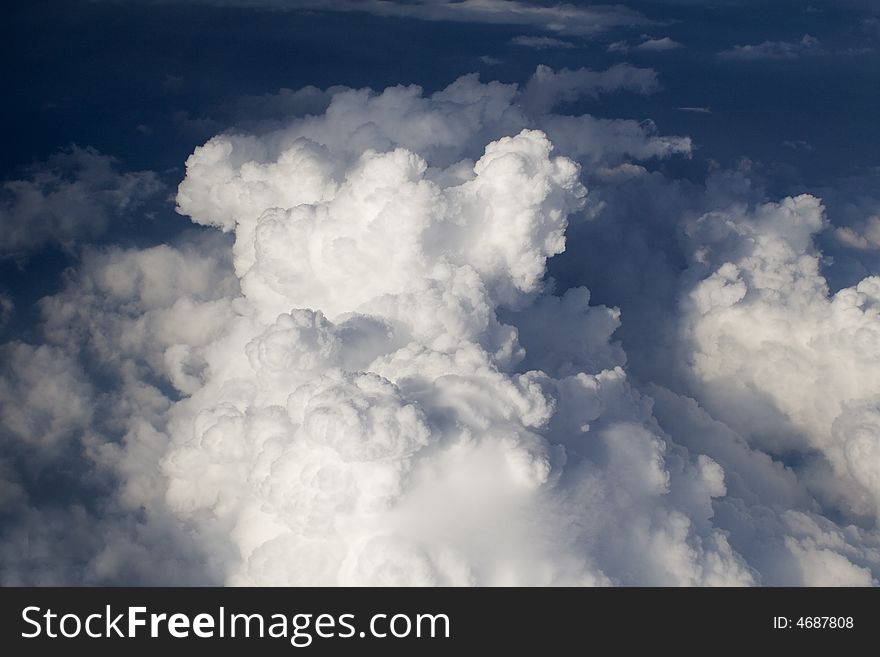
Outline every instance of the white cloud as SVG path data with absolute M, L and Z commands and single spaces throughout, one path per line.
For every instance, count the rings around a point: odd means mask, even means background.
M 236 233 L 235 266 L 244 298 L 234 303 L 245 313 L 204 349 L 201 385 L 169 411 L 169 448 L 162 462 L 171 507 L 202 536 L 222 537 L 242 556 L 227 558 L 227 581 L 237 583 L 474 584 L 545 583 L 743 583 L 753 581 L 750 572 L 709 521 L 712 496 L 723 494 L 720 469 L 707 459 L 695 460 L 669 448 L 620 368 L 624 354 L 608 341 L 618 322 L 614 310 L 590 307 L 583 290 L 557 299 L 542 291 L 546 258 L 563 250 L 566 217 L 584 204 L 576 164 L 553 153 L 544 132 L 527 129 L 515 86 L 481 85 L 472 75 L 427 98 L 415 87 L 337 93 L 323 116 L 294 120 L 285 129 L 260 136 L 218 136 L 192 155 L 177 199 L 181 213 Z M 554 317 L 562 336 L 587 332 L 567 352 L 547 352 L 537 327 Z M 630 151 L 653 138 L 633 122 L 630 145 L 614 146 L 616 122 L 596 122 L 594 135 L 607 135 L 607 151 Z M 561 85 L 569 93 L 616 87 L 619 80 L 579 76 Z M 601 535 L 602 549 L 587 548 Z M 553 117 L 536 118 L 551 127 Z
M 87 248 L 60 292 L 41 301 L 43 345 L 8 344 L 0 379 L 0 497 L 14 507 L 16 521 L 3 530 L 2 583 L 208 582 L 238 584 L 590 584 L 700 585 L 873 583 L 880 568 L 876 550 L 878 410 L 873 349 L 878 328 L 875 278 L 829 295 L 812 237 L 827 225 L 819 200 L 807 196 L 751 207 L 745 201 L 759 196 L 742 173 L 717 172 L 702 186 L 668 179 L 635 161 L 691 154 L 689 138 L 660 135 L 653 123 L 553 114 L 554 105 L 620 89 L 648 93 L 658 86 L 654 71 L 624 66 L 601 72 L 540 69 L 524 88 L 465 76 L 430 96 L 417 87 L 283 91 L 275 99 L 284 118 L 256 116 L 251 130 L 220 133 L 191 154 L 177 197 L 179 211 L 205 227 L 187 241 L 145 249 Z M 32 449 L 45 473 L 60 465 L 54 454 L 73 450 L 81 489 L 72 502 L 52 506 L 31 498 L 31 482 L 16 466 Z M 595 270 L 627 308 L 592 305 L 585 286 L 557 293 L 547 263 L 565 253 L 568 239 L 576 243 L 573 259 Z M 680 315 L 666 316 L 656 307 L 680 294 Z M 82 502 L 97 489 L 103 497 L 98 510 Z M 690 267 L 674 258 L 675 248 L 689 249 Z M 651 297 L 646 308 L 630 305 L 635 294 Z M 21 557 L 26 539 L 37 557 Z M 850 227 L 867 240 L 868 227 Z
M 575 47 L 573 43 L 552 37 L 540 36 L 518 36 L 511 39 L 511 44 L 526 47 L 537 49 L 569 49 Z
M 862 469 L 863 458 L 873 455 L 873 443 L 879 440 L 871 409 L 880 394 L 878 372 L 880 327 L 880 278 L 866 277 L 856 285 L 830 294 L 819 267 L 819 256 L 812 245 L 812 236 L 826 226 L 823 207 L 815 197 L 802 196 L 760 206 L 752 214 L 741 208 L 704 215 L 688 229 L 696 244 L 696 266 L 710 272 L 690 293 L 685 306 L 687 328 L 692 350 L 688 357 L 700 391 L 697 397 L 713 414 L 763 448 L 775 452 L 815 450 L 825 456 L 835 480 L 816 483 L 830 505 L 842 505 L 855 515 L 877 515 L 880 493 L 879 483 Z
M 101 234 L 113 220 L 130 211 L 163 188 L 155 173 L 147 171 L 120 173 L 117 160 L 91 149 L 74 146 L 49 157 L 46 161 L 29 167 L 26 178 L 5 180 L 0 185 L 0 257 L 21 254 L 52 242 L 68 248 L 78 241 L 91 239 Z
M 682 44 L 668 37 L 664 37 L 660 38 L 648 38 L 636 46 L 637 50 L 653 52 L 661 52 L 678 49 L 682 47 Z
M 674 155 L 690 156 L 692 149 L 691 139 L 687 137 L 657 135 L 656 125 L 649 120 L 643 121 L 598 119 L 589 115 L 575 117 L 559 115 L 548 117 L 544 122 L 544 127 L 555 143 L 565 144 L 565 151 L 589 165 L 616 164 L 628 158 L 643 160 L 668 158 Z
M 747 61 L 752 60 L 775 59 L 794 59 L 803 55 L 816 53 L 820 51 L 820 44 L 819 40 L 806 33 L 799 42 L 777 41 L 765 41 L 759 44 L 736 45 L 731 49 L 720 52 L 719 56 L 724 58 Z
M 581 98 L 598 96 L 602 94 L 623 90 L 647 95 L 658 91 L 660 87 L 656 72 L 652 69 L 639 68 L 626 64 L 617 64 L 604 71 L 594 71 L 584 68 L 574 70 L 564 69 L 557 71 L 543 65 L 538 66 L 535 73 L 523 90 L 522 102 L 534 115 L 552 110 L 558 104 L 577 100 Z
M 840 241 L 850 247 L 861 250 L 872 250 L 880 248 L 880 215 L 870 217 L 863 222 L 863 226 L 855 228 L 846 226 L 835 228 L 835 235 Z

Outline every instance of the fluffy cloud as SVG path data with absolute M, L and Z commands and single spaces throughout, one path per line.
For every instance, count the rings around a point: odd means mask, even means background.
M 653 123 L 553 114 L 557 104 L 619 89 L 647 93 L 657 87 L 655 72 L 626 66 L 603 72 L 540 69 L 525 87 L 464 77 L 428 96 L 417 86 L 280 93 L 285 119 L 219 134 L 191 153 L 177 196 L 178 210 L 203 228 L 184 241 L 145 249 L 87 248 L 60 292 L 41 301 L 43 344 L 7 343 L 0 378 L 0 496 L 14 512 L 3 532 L 2 582 L 428 585 L 584 584 L 701 585 L 876 584 L 878 483 L 874 468 L 880 419 L 874 361 L 879 284 L 872 276 L 832 294 L 822 274 L 814 237 L 828 225 L 821 202 L 809 195 L 768 204 L 742 173 L 716 172 L 702 185 L 668 180 L 644 161 L 691 153 L 689 138 L 659 135 Z M 36 480 L 63 472 L 78 483 L 65 501 L 38 500 Z M 59 537 L 66 536 L 65 555 L 54 558 Z M 34 557 L 22 558 L 28 540 Z
M 752 212 L 742 208 L 703 215 L 688 228 L 697 246 L 695 268 L 710 272 L 691 290 L 684 305 L 692 348 L 689 361 L 699 385 L 699 398 L 713 414 L 763 448 L 778 454 L 819 452 L 830 467 L 834 479 L 822 478 L 815 483 L 830 504 L 853 517 L 876 515 L 880 491 L 867 463 L 873 462 L 880 434 L 877 430 L 875 405 L 880 394 L 877 344 L 880 337 L 880 279 L 873 276 L 831 294 L 820 271 L 819 255 L 812 246 L 812 236 L 827 225 L 821 201 L 807 195 L 759 206 Z
M 155 173 L 145 171 L 120 173 L 116 160 L 91 149 L 74 146 L 49 157 L 47 161 L 30 167 L 26 178 L 5 180 L 0 185 L 0 257 L 24 253 L 49 243 L 69 247 L 78 240 L 91 239 L 102 233 L 110 223 L 139 205 L 163 188 Z
M 416 87 L 337 92 L 322 115 L 292 120 L 285 128 L 260 135 L 220 135 L 192 154 L 178 196 L 179 209 L 197 221 L 234 233 L 233 264 L 240 287 L 217 288 L 222 271 L 170 251 L 101 253 L 70 291 L 80 304 L 57 297 L 44 304 L 54 340 L 63 343 L 68 327 L 91 323 L 93 335 L 131 336 L 93 349 L 105 359 L 116 353 L 132 354 L 132 365 L 172 383 L 181 397 L 129 423 L 122 449 L 111 449 L 107 460 L 124 475 L 123 500 L 168 509 L 213 547 L 229 583 L 483 584 L 540 583 L 748 583 L 755 577 L 711 522 L 711 499 L 724 494 L 723 475 L 713 460 L 684 453 L 654 427 L 647 402 L 627 384 L 622 351 L 610 339 L 620 320 L 615 310 L 591 306 L 585 289 L 554 297 L 544 285 L 546 259 L 564 250 L 567 218 L 585 204 L 576 162 L 555 154 L 546 133 L 532 128 L 553 117 L 527 116 L 517 106 L 518 88 L 465 78 L 426 99 Z M 148 273 L 163 268 L 178 287 L 154 298 Z M 539 327 L 558 323 L 561 340 L 572 340 L 569 350 L 548 349 Z M 197 318 L 193 336 L 174 331 L 182 314 Z M 125 299 L 133 306 L 121 325 L 111 311 Z M 117 258 L 129 275 L 112 276 Z M 615 126 L 597 123 L 597 136 Z

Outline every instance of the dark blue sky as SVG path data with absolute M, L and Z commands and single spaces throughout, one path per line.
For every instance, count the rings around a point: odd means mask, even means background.
M 539 27 L 473 24 L 371 16 L 365 13 L 286 11 L 213 7 L 184 2 L 6 2 L 2 24 L 3 84 L 9 95 L 1 110 L 4 124 L 11 127 L 2 153 L 4 175 L 73 141 L 123 158 L 129 168 L 178 169 L 192 147 L 215 132 L 217 124 L 199 126 L 183 119 L 223 118 L 217 108 L 241 95 L 272 93 L 283 87 L 345 85 L 382 87 L 398 83 L 418 83 L 430 90 L 441 87 L 465 72 L 480 71 L 483 77 L 522 82 L 540 62 L 553 66 L 603 68 L 620 60 L 657 69 L 665 90 L 651 97 L 612 96 L 587 108 L 597 115 L 654 119 L 665 133 L 687 133 L 697 141 L 701 158 L 713 158 L 728 166 L 741 157 L 794 167 L 787 175 L 813 185 L 873 165 L 880 129 L 875 115 L 880 97 L 880 30 L 867 12 L 817 2 L 812 12 L 806 3 L 774 2 L 715 7 L 659 2 L 629 3 L 658 24 L 616 29 L 588 38 L 571 37 L 572 48 L 536 50 L 509 44 L 513 36 L 545 34 Z M 820 41 L 818 46 L 787 58 L 740 61 L 716 55 L 736 45 L 800 41 L 807 33 Z M 666 52 L 606 52 L 607 44 L 624 40 L 637 44 L 642 33 L 675 39 L 684 47 Z M 682 106 L 711 107 L 712 115 L 680 112 Z M 481 55 L 502 60 L 491 66 L 480 61 Z M 808 144 L 812 151 L 784 144 Z

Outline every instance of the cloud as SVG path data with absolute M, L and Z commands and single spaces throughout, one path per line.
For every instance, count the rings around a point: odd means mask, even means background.
M 15 312 L 15 304 L 9 295 L 4 293 L 0 292 L 0 329 L 3 329 Z
M 850 247 L 861 250 L 871 250 L 880 248 L 880 215 L 869 217 L 861 228 L 857 229 L 846 226 L 835 228 L 835 235 L 840 241 Z
M 655 93 L 660 87 L 656 72 L 652 69 L 639 68 L 626 64 L 617 64 L 604 71 L 598 72 L 583 68 L 574 70 L 564 69 L 557 71 L 543 65 L 539 66 L 523 91 L 523 101 L 532 113 L 548 111 L 558 104 L 577 100 L 586 97 L 594 97 L 601 94 L 624 90 L 644 94 Z
M 230 319 L 222 296 L 236 289 L 227 287 L 229 266 L 185 244 L 144 249 L 88 249 L 61 291 L 41 302 L 43 344 L 33 345 L 15 341 L 4 344 L 0 375 L 0 495 L 4 500 L 4 521 L 0 527 L 0 581 L 4 584 L 205 584 L 217 581 L 211 562 L 168 512 L 157 480 L 157 459 L 162 454 L 164 417 L 170 405 L 169 386 L 187 387 L 197 380 L 199 346 L 212 338 L 212 325 Z M 201 248 L 211 251 L 211 238 Z
M 234 234 L 234 241 L 201 232 L 194 243 L 144 249 L 91 249 L 62 292 L 43 301 L 45 339 L 72 360 L 85 358 L 114 380 L 109 418 L 76 420 L 87 439 L 89 458 L 114 481 L 113 514 L 100 525 L 107 536 L 130 536 L 101 550 L 84 539 L 85 571 L 138 580 L 125 564 L 154 544 L 144 536 L 192 535 L 195 545 L 177 538 L 147 561 L 170 575 L 191 562 L 193 549 L 205 556 L 204 566 L 190 575 L 229 583 L 470 584 L 744 584 L 756 577 L 711 521 L 713 499 L 724 494 L 723 472 L 712 460 L 680 450 L 653 423 L 649 405 L 626 379 L 624 354 L 611 338 L 620 320 L 614 309 L 591 305 L 586 289 L 555 296 L 545 278 L 546 260 L 564 249 L 567 223 L 588 202 L 578 163 L 555 151 L 545 132 L 530 125 L 551 122 L 553 116 L 524 114 L 516 85 L 484 84 L 468 75 L 429 97 L 416 87 L 338 91 L 322 114 L 292 118 L 284 128 L 263 134 L 220 134 L 192 153 L 178 195 L 178 207 L 195 221 Z M 65 574 L 17 564 L 6 581 L 64 580 Z M 614 147 L 616 122 L 596 122 L 595 135 L 609 131 L 607 153 L 654 137 L 633 131 L 630 143 Z M 540 327 L 552 321 L 569 350 L 549 349 Z M 139 531 L 130 531 L 136 509 L 147 509 Z M 42 518 L 23 512 L 17 532 Z M 583 153 L 587 168 L 606 158 Z M 76 521 L 71 509 L 56 524 Z
M 735 45 L 732 49 L 719 52 L 719 56 L 726 59 L 746 61 L 767 59 L 776 60 L 794 59 L 803 55 L 814 54 L 820 51 L 820 41 L 807 33 L 798 42 L 776 41 L 765 41 L 759 44 Z
M 68 249 L 78 241 L 95 239 L 114 221 L 159 192 L 163 186 L 154 172 L 120 172 L 116 160 L 93 149 L 73 146 L 50 156 L 45 162 L 34 164 L 26 170 L 27 176 L 19 179 L 6 179 L 0 186 L 0 257 L 22 254 L 48 244 L 56 244 Z
M 642 41 L 634 46 L 630 45 L 628 41 L 616 41 L 609 44 L 606 49 L 609 52 L 613 52 L 626 53 L 635 50 L 645 52 L 661 52 L 673 50 L 683 47 L 684 45 L 668 37 L 656 38 L 652 38 L 647 35 L 642 35 Z
M 19 442 L 30 445 L 39 451 L 52 451 L 68 437 L 82 431 L 90 424 L 93 411 L 93 394 L 89 386 L 81 383 L 85 378 L 77 363 L 61 350 L 45 345 L 37 347 L 13 341 L 3 346 L 3 370 L 0 379 L 0 421 L 6 433 Z
M 558 114 L 562 103 L 621 90 L 649 93 L 658 87 L 655 71 L 622 65 L 605 71 L 539 69 L 524 86 L 481 81 L 472 73 L 431 94 L 416 86 L 287 90 L 265 100 L 281 115 L 260 114 L 260 99 L 243 99 L 229 115 L 241 128 L 221 132 L 191 152 L 176 196 L 178 211 L 202 228 L 173 243 L 146 248 L 84 248 L 60 291 L 40 301 L 39 344 L 7 343 L 0 371 L 0 494 L 14 511 L 3 531 L 2 583 L 161 583 L 417 585 L 720 585 L 875 584 L 880 567 L 876 552 L 878 396 L 873 350 L 878 329 L 876 276 L 831 293 L 823 274 L 816 237 L 829 226 L 823 205 L 814 195 L 768 201 L 743 171 L 713 171 L 703 183 L 668 179 L 651 160 L 692 154 L 689 137 L 661 134 L 653 122 Z M 66 500 L 41 500 L 39 480 L 66 474 L 75 484 Z M 848 225 L 866 240 L 872 223 Z
M 565 150 L 588 165 L 618 164 L 627 159 L 648 160 L 654 158 L 664 159 L 676 155 L 690 156 L 693 146 L 690 137 L 658 135 L 656 125 L 649 120 L 642 121 L 598 119 L 588 115 L 578 117 L 564 116 L 550 116 L 544 122 L 545 128 L 555 143 L 565 144 Z
M 757 494 L 807 510 L 813 500 L 794 475 L 738 437 L 731 448 L 721 435 L 711 455 L 690 452 L 654 426 L 650 410 L 625 376 L 626 357 L 612 339 L 620 319 L 614 309 L 590 306 L 586 289 L 555 297 L 538 287 L 545 257 L 533 247 L 560 249 L 559 232 L 531 227 L 507 245 L 493 227 L 499 211 L 523 217 L 516 224 L 575 212 L 581 202 L 573 178 L 559 178 L 544 134 L 528 131 L 490 142 L 476 162 L 457 160 L 493 122 L 509 123 L 516 90 L 477 83 L 471 76 L 428 99 L 394 88 L 379 95 L 335 96 L 323 117 L 295 122 L 284 133 L 244 139 L 221 136 L 192 155 L 179 196 L 181 212 L 236 232 L 236 270 L 260 324 L 221 342 L 225 361 L 209 362 L 205 372 L 225 371 L 175 408 L 167 472 L 172 508 L 213 535 L 204 514 L 236 527 L 230 538 L 245 558 L 228 562 L 228 581 L 239 583 L 320 582 L 419 584 L 610 582 L 702 584 L 806 581 L 803 563 L 824 563 L 830 578 L 870 584 L 870 557 L 856 545 L 824 547 L 771 511 L 774 540 L 761 543 L 747 527 L 713 524 L 715 502 L 727 496 L 727 467 L 734 477 L 732 506 Z M 583 146 L 553 135 L 558 126 L 579 123 L 570 133 L 588 135 L 589 120 L 615 151 L 627 152 L 626 140 L 593 117 L 538 116 L 548 135 L 592 170 L 595 161 L 607 161 L 596 138 L 584 137 Z M 469 538 L 492 518 L 506 528 L 492 543 L 519 547 L 488 555 Z M 506 100 L 478 124 L 456 122 L 458 131 L 440 128 L 489 98 Z M 266 184 L 290 165 L 308 182 L 294 196 Z M 424 163 L 407 150 L 424 137 L 406 127 L 415 118 L 432 121 L 434 141 L 419 143 Z M 373 102 L 405 120 L 392 132 L 374 121 Z M 247 355 L 251 370 L 227 366 L 233 343 Z M 351 534 L 346 517 L 373 518 L 373 530 Z M 311 566 L 312 580 L 287 567 L 291 554 Z M 743 485 L 737 468 L 757 468 L 767 475 Z M 483 494 L 471 467 L 502 487 Z M 551 545 L 518 533 L 526 525 L 554 538 Z M 570 525 L 572 517 L 598 542 L 597 550 L 585 549 L 584 535 Z M 359 154 L 351 153 L 351 137 L 370 125 Z M 376 258 L 386 263 L 383 275 L 366 281 L 360 271 L 377 272 Z M 521 175 L 549 176 L 543 184 L 518 182 Z M 602 503 L 583 504 L 585 490 L 597 491 Z M 736 436 L 734 431 L 697 414 L 698 421 Z M 438 268 L 436 236 L 442 235 L 443 266 Z M 227 453 L 234 454 L 244 469 L 226 467 Z M 317 480 L 311 473 L 329 468 L 333 478 Z M 775 559 L 784 559 L 791 569 L 776 574 Z M 274 457 L 270 469 L 262 453 L 270 444 Z M 513 191 L 528 189 L 540 206 Z M 294 261 L 273 255 L 302 250 Z M 558 327 L 559 335 L 548 341 L 546 326 Z M 633 143 L 649 143 L 633 127 Z M 217 473 L 210 481 L 195 476 L 207 470 Z
M 538 36 L 518 36 L 511 39 L 511 44 L 526 47 L 537 49 L 569 49 L 575 47 L 573 43 L 552 37 Z
M 804 140 L 785 140 L 782 144 L 786 147 L 796 151 L 812 151 L 813 147 L 810 143 Z
M 876 494 L 872 478 L 855 464 L 870 462 L 875 434 L 873 412 L 879 388 L 871 380 L 870 337 L 875 314 L 870 299 L 871 275 L 832 293 L 820 272 L 830 266 L 813 242 L 827 224 L 821 204 L 813 196 L 768 203 L 761 189 L 740 172 L 717 171 L 702 185 L 667 179 L 656 171 L 597 168 L 592 186 L 593 206 L 599 208 L 590 221 L 575 223 L 569 231 L 567 251 L 551 261 L 551 272 L 564 285 L 589 285 L 596 300 L 621 306 L 621 324 L 614 335 L 626 352 L 626 368 L 632 378 L 652 382 L 641 390 L 653 399 L 653 416 L 677 444 L 712 458 L 725 471 L 726 495 L 713 503 L 715 522 L 727 532 L 730 545 L 759 573 L 762 584 L 850 581 L 870 584 L 877 579 L 876 537 Z M 780 509 L 801 513 L 830 536 L 821 549 L 800 523 L 794 527 Z M 828 569 L 822 573 L 805 571 L 813 559 Z M 849 526 L 863 527 L 865 533 L 847 534 Z M 835 267 L 844 261 L 844 253 L 835 253 Z M 822 549 L 836 554 L 823 562 Z M 840 558 L 840 571 L 831 563 Z M 853 222 L 853 231 L 865 230 Z
M 641 13 L 619 5 L 582 6 L 566 3 L 549 5 L 520 0 L 429 0 L 421 2 L 405 2 L 397 0 L 338 0 L 329 3 L 321 0 L 170 0 L 193 4 L 204 4 L 222 7 L 238 7 L 275 10 L 303 10 L 341 12 L 361 12 L 383 17 L 403 18 L 421 20 L 527 26 L 545 30 L 552 33 L 590 36 L 618 27 L 648 25 L 653 22 Z M 145 0 L 161 4 L 169 0 Z
M 442 94 L 451 102 L 450 109 L 470 101 L 469 95 L 479 95 L 490 111 L 485 125 L 495 125 L 499 118 L 495 113 L 503 111 L 507 127 L 515 125 L 526 127 L 531 119 L 527 116 L 541 117 L 558 105 L 617 92 L 652 94 L 660 89 L 656 70 L 617 63 L 602 72 L 585 68 L 556 70 L 540 64 L 525 85 L 505 85 L 497 82 L 481 85 L 476 74 L 464 76 Z M 361 95 L 374 93 L 370 89 L 354 90 L 340 85 L 324 89 L 308 86 L 297 90 L 283 88 L 274 93 L 241 96 L 222 103 L 200 118 L 194 120 L 182 114 L 178 119 L 198 134 L 207 131 L 220 132 L 226 127 L 241 131 L 283 133 L 283 129 L 294 119 L 324 114 L 335 100 L 334 111 L 346 112 L 346 106 Z M 410 124 L 408 114 L 417 111 L 423 102 L 412 97 L 422 91 L 417 85 L 401 86 L 384 93 L 390 101 L 390 109 L 400 121 Z M 480 117 L 464 114 L 458 118 L 440 106 L 432 114 L 432 120 L 451 124 L 443 129 L 458 130 L 452 124 L 463 127 L 472 125 L 474 131 L 482 128 L 475 123 Z M 372 107 L 373 119 L 383 134 L 394 135 L 394 122 L 383 116 L 379 107 Z M 418 135 L 418 126 L 409 124 L 408 131 L 412 136 L 424 141 L 427 137 Z M 485 56 L 480 61 L 491 66 L 499 64 L 502 60 Z M 465 139 L 472 128 L 467 128 L 459 138 Z
M 688 358 L 700 391 L 696 397 L 717 417 L 768 452 L 777 453 L 814 451 L 821 455 L 833 478 L 817 475 L 816 485 L 828 505 L 859 517 L 877 515 L 880 490 L 861 465 L 877 438 L 872 414 L 880 384 L 875 375 L 877 354 L 871 346 L 880 332 L 880 278 L 868 276 L 855 285 L 830 294 L 811 237 L 827 226 L 823 207 L 817 198 L 805 195 L 763 205 L 748 214 L 741 208 L 701 216 L 688 230 L 698 245 L 695 267 L 711 272 L 693 288 L 684 302 L 691 353 Z
M 249 365 L 211 381 L 176 409 L 171 449 L 165 461 L 172 509 L 195 522 L 205 514 L 236 527 L 231 537 L 244 557 L 229 564 L 231 583 L 471 584 L 604 582 L 613 563 L 598 565 L 587 555 L 564 548 L 573 539 L 564 500 L 591 477 L 589 463 L 570 462 L 572 484 L 563 486 L 565 446 L 543 437 L 561 431 L 565 441 L 577 440 L 562 427 L 592 422 L 619 460 L 614 481 L 647 501 L 671 486 L 663 465 L 663 442 L 636 416 L 623 423 L 603 422 L 595 394 L 623 382 L 620 370 L 596 376 L 574 370 L 583 360 L 572 361 L 568 379 L 514 369 L 524 356 L 514 327 L 498 321 L 495 308 L 508 305 L 540 324 L 544 312 L 560 313 L 553 301 L 530 311 L 529 296 L 540 292 L 545 259 L 564 248 L 565 217 L 584 202 L 574 162 L 552 155 L 545 134 L 528 130 L 489 143 L 475 164 L 454 163 L 426 179 L 432 163 L 394 143 L 379 152 L 368 147 L 354 158 L 325 141 L 332 125 L 356 115 L 334 113 L 333 103 L 322 121 L 300 128 L 324 140 L 320 150 L 299 138 L 272 158 L 315 176 L 297 199 L 267 198 L 232 209 L 237 237 L 254 234 L 253 250 L 235 259 L 244 294 L 267 323 L 233 339 L 249 356 Z M 198 221 L 214 221 L 216 193 L 195 196 L 204 178 L 238 160 L 233 151 L 215 145 L 191 158 L 181 192 L 181 209 Z M 674 559 L 692 530 L 686 516 L 659 509 L 677 519 L 674 531 L 649 526 L 635 535 L 619 534 L 608 541 L 662 542 L 663 549 L 650 559 Z M 702 552 L 721 555 L 713 534 L 699 552 L 683 554 L 682 577 L 700 581 Z M 500 552 L 484 550 L 473 529 L 494 526 L 492 544 L 509 546 Z M 420 123 L 431 115 L 427 108 L 461 94 L 462 81 L 429 103 L 421 102 Z M 241 397 L 223 382 L 230 376 L 252 380 L 255 388 Z M 732 555 L 725 555 L 727 581 L 741 581 L 743 570 Z M 571 297 L 571 317 L 591 314 L 584 298 Z M 537 523 L 555 540 L 547 542 L 523 532 Z M 604 519 L 580 512 L 586 526 L 607 526 Z M 361 122 L 371 117 L 369 97 L 359 100 Z M 303 248 L 302 258 L 277 260 L 275 254 Z M 243 469 L 226 467 L 227 453 L 238 453 Z M 586 409 L 583 418 L 569 415 L 578 405 Z M 196 474 L 207 469 L 217 473 L 208 480 Z M 371 347 L 344 351 L 362 340 Z M 300 567 L 289 569 L 291 554 Z M 611 353 L 601 363 L 614 365 Z M 405 124 L 396 131 L 407 139 Z
M 707 107 L 697 106 L 684 106 L 675 108 L 680 111 L 692 113 L 711 114 L 712 112 L 711 108 Z
M 661 38 L 648 38 L 635 47 L 637 50 L 653 52 L 661 52 L 678 49 L 684 46 L 680 43 L 673 40 L 669 37 L 663 37 Z

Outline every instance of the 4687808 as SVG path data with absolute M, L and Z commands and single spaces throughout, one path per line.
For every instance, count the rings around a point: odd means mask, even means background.
M 782 616 L 776 616 L 773 620 L 773 625 L 774 629 L 851 629 L 855 626 L 853 617 L 847 616 L 804 616 L 798 617 L 796 621 L 790 618 Z

